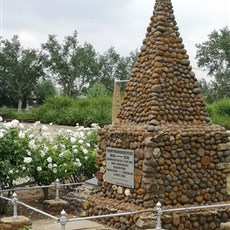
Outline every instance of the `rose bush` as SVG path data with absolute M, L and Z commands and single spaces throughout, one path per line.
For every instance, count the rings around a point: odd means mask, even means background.
M 11 188 L 13 185 L 13 181 L 19 178 L 28 177 L 33 178 L 38 185 L 48 185 L 57 179 L 64 181 L 68 179 L 75 182 L 84 180 L 92 176 L 96 170 L 96 133 L 99 128 L 97 125 L 93 124 L 91 128 L 85 128 L 77 125 L 75 131 L 59 129 L 54 137 L 50 135 L 48 127 L 37 122 L 32 127 L 32 125 L 25 127 L 16 120 L 11 121 L 13 122 L 0 123 L 0 189 Z M 48 195 L 48 190 L 44 188 L 45 199 Z

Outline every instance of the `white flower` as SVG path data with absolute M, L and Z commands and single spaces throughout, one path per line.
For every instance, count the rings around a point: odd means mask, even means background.
M 51 140 L 51 137 L 49 132 L 42 132 L 42 137 L 47 140 Z
M 28 150 L 26 150 L 28 156 L 31 156 L 31 152 Z
M 70 137 L 70 142 L 73 143 L 77 140 L 76 139 L 75 137 Z
M 73 131 L 69 129 L 66 130 L 66 131 L 69 135 L 74 133 L 73 132 Z
M 77 158 L 76 157 L 75 164 L 79 167 L 82 165 L 79 159 Z
M 23 129 L 24 127 L 24 125 L 20 123 L 19 126 L 20 129 Z
M 26 167 L 24 166 L 23 165 L 22 170 L 26 170 Z
M 91 126 L 93 128 L 100 128 L 98 124 L 94 123 L 92 123 Z
M 4 121 L 3 120 L 3 119 L 0 115 L 0 122 Z
M 57 173 L 57 169 L 55 168 L 53 168 L 53 173 L 56 174 Z
M 9 174 L 12 174 L 13 172 L 13 170 L 11 170 L 10 169 Z
M 33 139 L 29 141 L 29 148 L 32 150 L 36 150 L 37 148 L 36 143 L 35 145 L 35 140 Z
M 44 125 L 42 125 L 41 130 L 43 132 L 44 132 L 48 131 L 48 127 Z
M 66 148 L 67 147 L 63 144 L 60 144 L 60 146 L 64 151 Z
M 85 160 L 89 159 L 88 158 L 87 154 L 85 157 L 84 155 Z
M 80 144 L 84 143 L 85 142 L 81 139 L 77 142 Z
M 57 133 L 57 135 L 61 136 L 62 135 L 64 134 L 64 130 L 63 129 L 59 129 Z
M 28 164 L 32 162 L 33 161 L 31 157 L 24 157 L 24 163 L 28 163 Z
M 0 138 L 3 138 L 4 137 L 4 133 L 2 132 L 0 132 Z
M 36 121 L 34 124 L 34 126 L 36 126 L 40 124 L 41 122 L 40 121 Z
M 64 152 L 63 152 L 59 154 L 59 157 L 63 157 L 64 156 Z
M 57 168 L 57 164 L 53 164 L 54 169 L 56 166 Z
M 53 125 L 53 122 L 52 122 L 48 124 L 51 125 L 49 126 Z
M 11 121 L 11 124 L 12 128 L 15 128 L 19 126 L 19 121 L 15 119 Z
M 48 157 L 47 160 L 48 163 L 52 163 L 52 158 L 50 157 Z
M 3 127 L 6 129 L 11 129 L 12 127 L 12 123 L 11 122 L 7 122 L 3 124 Z
M 73 149 L 73 151 L 74 153 L 78 153 L 78 149 L 74 148 L 76 149 Z
M 49 169 L 52 169 L 53 166 L 52 163 L 49 163 L 48 166 Z
M 42 167 L 38 166 L 37 169 L 38 172 L 42 171 Z
M 43 149 L 44 152 L 47 153 L 49 149 L 48 148 L 47 146 L 44 146 Z
M 20 130 L 18 134 L 19 138 L 24 139 L 25 137 L 25 133 L 24 132 Z
M 85 135 L 84 132 L 82 132 L 82 131 L 78 133 L 79 137 L 84 138 Z
M 88 150 L 84 148 L 82 148 L 83 153 L 86 154 L 88 153 Z
M 45 155 L 45 153 L 42 149 L 40 152 L 40 156 L 43 158 Z
M 56 149 L 58 149 L 58 147 L 59 146 L 55 145 L 51 148 Z
M 90 147 L 90 143 L 86 143 L 86 146 L 89 147 Z

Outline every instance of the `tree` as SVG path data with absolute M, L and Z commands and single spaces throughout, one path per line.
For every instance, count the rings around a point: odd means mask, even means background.
M 37 100 L 38 104 L 42 104 L 44 103 L 46 98 L 50 96 L 54 96 L 56 94 L 56 90 L 54 84 L 49 80 L 44 80 L 40 82 L 39 82 L 35 89 L 35 92 L 34 93 Z
M 44 62 L 49 71 L 54 75 L 56 79 L 58 84 L 62 87 L 64 95 L 69 96 L 79 96 L 83 90 L 97 75 L 98 70 L 97 59 L 97 54 L 92 45 L 88 43 L 84 43 L 84 45 L 79 45 L 77 40 L 78 36 L 77 31 L 74 31 L 73 36 L 66 36 L 62 44 L 59 43 L 55 35 L 49 35 L 48 41 L 44 44 L 42 46 L 44 57 Z
M 113 91 L 113 87 L 114 81 L 115 78 L 121 80 L 128 80 L 130 76 L 131 70 L 133 66 L 135 61 L 136 61 L 137 51 L 133 52 L 130 52 L 130 56 L 124 57 L 117 53 L 114 47 L 110 47 L 103 55 L 100 55 L 99 60 L 100 70 L 99 74 L 99 78 L 98 80 L 105 85 L 107 89 L 111 92 Z M 122 87 L 122 90 L 124 90 L 124 87 Z
M 14 35 L 12 40 L 2 40 L 2 48 L 0 54 L 0 80 L 3 84 L 7 93 L 10 93 L 14 100 L 17 101 L 18 107 L 19 112 L 22 107 L 23 98 L 28 98 L 36 85 L 38 80 L 43 74 L 41 60 L 38 51 L 31 49 L 24 49 L 21 45 L 18 36 Z
M 230 32 L 228 28 L 229 27 L 225 27 L 219 31 L 219 32 L 215 30 L 208 36 L 209 40 L 201 44 L 197 44 L 196 47 L 198 48 L 197 52 L 196 57 L 198 61 L 198 66 L 204 68 L 208 69 L 208 74 L 212 79 L 210 83 L 205 83 L 205 87 L 209 86 L 208 87 L 211 96 L 210 100 L 213 101 L 221 99 L 221 98 L 230 97 L 230 39 Z M 206 89 L 206 93 L 208 93 L 207 91 Z M 205 79 L 203 82 L 204 83 Z
M 98 81 L 96 82 L 92 85 L 93 86 L 89 88 L 87 93 L 87 97 L 90 98 L 102 97 L 106 97 L 111 95 L 109 91 L 106 88 L 104 84 Z

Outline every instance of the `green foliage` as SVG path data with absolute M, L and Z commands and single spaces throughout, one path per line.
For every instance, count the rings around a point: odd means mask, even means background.
M 63 111 L 67 109 L 68 107 L 72 107 L 74 105 L 75 101 L 73 98 L 66 96 L 61 95 L 61 96 L 50 97 L 46 100 L 44 105 L 41 107 L 43 107 L 49 110 L 53 110 L 58 111 L 63 110 Z
M 96 134 L 99 128 L 99 125 L 94 125 L 90 128 L 87 128 L 76 126 L 76 131 L 59 129 L 55 135 L 51 136 L 48 127 L 40 124 L 40 122 L 25 127 L 16 120 L 4 123 L 0 123 L 0 189 L 9 188 L 13 187 L 13 180 L 23 177 L 35 178 L 34 179 L 38 185 L 48 185 L 57 179 L 57 178 L 63 181 L 67 179 L 74 179 L 75 182 L 85 180 L 93 176 L 96 171 Z
M 38 80 L 43 74 L 43 70 L 39 53 L 35 50 L 31 49 L 24 49 L 21 45 L 18 36 L 14 36 L 11 40 L 4 40 L 1 42 L 0 59 L 0 78 L 1 86 L 7 95 L 8 99 L 7 100 L 11 97 L 18 102 L 18 110 L 21 110 L 22 104 L 22 100 L 29 97 L 34 89 L 36 84 Z
M 38 104 L 42 104 L 44 103 L 46 98 L 51 96 L 55 96 L 56 92 L 56 90 L 54 84 L 49 80 L 44 80 L 38 84 L 35 89 L 35 94 Z
M 110 47 L 106 52 L 99 56 L 99 70 L 98 77 L 94 80 L 102 82 L 108 91 L 113 92 L 114 80 L 117 79 L 124 80 L 129 79 L 131 71 L 136 60 L 137 55 L 137 51 L 133 52 L 130 52 L 129 56 L 125 57 L 121 56 L 119 53 L 118 54 L 114 48 L 115 47 Z M 122 84 L 121 91 L 123 92 L 125 88 L 125 84 Z
M 209 115 L 211 119 L 214 124 L 218 124 L 226 128 L 226 129 L 230 129 L 230 99 L 225 99 L 218 101 L 214 103 L 206 105 L 208 109 Z
M 226 98 L 228 99 L 223 99 L 215 103 L 215 109 L 217 114 L 223 116 L 229 116 L 230 118 L 230 98 Z
M 29 138 L 27 134 L 22 131 L 24 129 L 22 128 L 17 120 L 14 120 L 9 123 L 3 123 L 0 127 L 0 169 L 1 167 L 0 176 L 0 187 L 2 188 L 6 188 L 12 186 L 12 181 L 24 175 L 22 174 L 23 168 L 23 163 L 24 157 L 28 148 L 28 144 Z
M 196 57 L 198 61 L 198 66 L 204 68 L 208 69 L 208 75 L 212 77 L 211 81 L 209 83 L 203 79 L 201 84 L 202 92 L 207 102 L 211 103 L 220 99 L 230 97 L 230 89 L 229 91 L 230 85 L 230 31 L 228 27 L 225 27 L 219 31 L 214 30 L 208 37 L 209 39 L 201 44 L 197 44 L 196 47 L 198 48 L 197 52 Z
M 87 97 L 90 98 L 107 97 L 112 94 L 111 93 L 111 92 L 108 91 L 103 83 L 99 82 L 95 82 L 88 90 Z
M 29 151 L 27 151 L 27 155 L 24 159 L 29 176 L 34 178 L 38 185 L 48 185 L 54 181 L 58 178 L 62 181 L 72 176 L 77 177 L 79 181 L 88 176 L 92 176 L 96 169 L 95 164 L 96 153 L 95 148 L 95 143 L 90 144 L 90 135 L 93 130 L 86 130 L 79 127 L 75 132 L 68 130 L 59 130 L 54 139 L 51 139 L 46 126 L 42 126 L 37 133 L 33 132 L 34 133 L 33 137 L 29 140 Z M 87 164 L 90 164 L 90 169 L 85 170 Z
M 84 43 L 84 45 L 78 45 L 78 35 L 76 30 L 72 36 L 66 36 L 63 42 L 61 43 L 57 40 L 55 35 L 49 35 L 48 41 L 44 44 L 42 44 L 43 56 L 43 60 L 44 64 L 49 70 L 53 76 L 56 76 L 56 80 L 63 90 L 64 95 L 69 96 L 79 96 L 84 88 L 97 76 L 98 71 L 97 58 L 97 54 L 95 50 L 92 45 L 88 43 Z
M 5 108 L 1 108 L 3 109 L 0 109 L 0 112 L 4 113 L 3 114 L 3 118 L 10 119 L 14 119 L 18 120 L 22 122 L 34 122 L 35 119 L 36 121 L 36 116 L 35 118 L 34 113 L 32 109 L 31 110 L 27 110 L 21 111 L 19 112 L 14 109 Z
M 68 97 L 60 96 L 62 97 L 54 97 L 50 98 L 41 106 L 33 111 L 34 117 L 44 123 L 51 123 L 66 125 L 70 125 L 74 126 L 77 123 L 84 126 L 89 126 L 93 123 L 97 123 L 101 126 L 112 123 L 111 122 L 112 99 L 110 97 L 100 98 L 73 99 Z

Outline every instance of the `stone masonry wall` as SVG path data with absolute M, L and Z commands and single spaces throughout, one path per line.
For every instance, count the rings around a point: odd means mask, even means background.
M 229 134 L 224 129 L 217 125 L 176 127 L 175 125 L 170 126 L 167 125 L 159 127 L 149 126 L 145 130 L 145 126 L 132 126 L 114 127 L 110 126 L 102 129 L 99 135 L 99 146 L 97 162 L 100 167 L 97 176 L 101 189 L 101 195 L 110 198 L 123 199 L 131 203 L 147 208 L 154 207 L 157 201 L 162 201 L 163 205 L 167 205 L 204 204 L 209 204 L 226 200 L 227 192 L 226 175 L 221 166 L 230 160 L 230 145 L 228 144 L 228 138 Z M 106 163 L 106 147 L 135 149 L 134 190 L 111 184 L 105 181 Z

